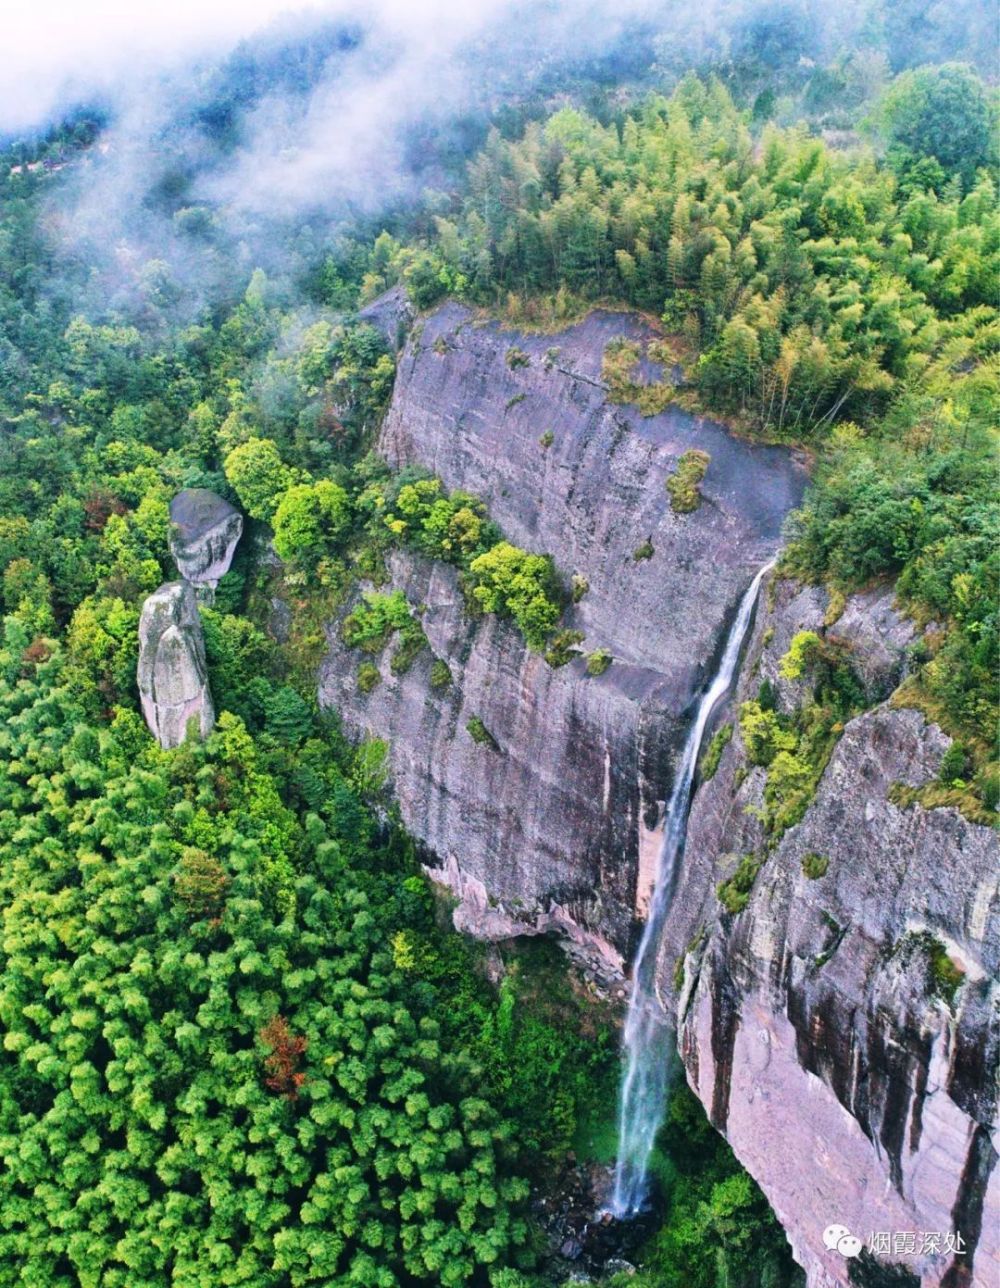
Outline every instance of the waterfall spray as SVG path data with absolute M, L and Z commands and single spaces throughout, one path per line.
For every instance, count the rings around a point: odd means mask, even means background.
M 704 732 L 714 709 L 731 687 L 764 576 L 774 564 L 769 563 L 757 573 L 740 603 L 715 678 L 702 697 L 685 746 L 666 812 L 657 876 L 648 916 L 634 964 L 632 986 L 623 1039 L 625 1070 L 619 1097 L 619 1142 L 610 1211 L 621 1219 L 641 1211 L 647 1197 L 649 1156 L 666 1109 L 669 1068 L 672 1056 L 672 1027 L 669 1014 L 661 1004 L 655 986 L 656 962 L 661 935 L 673 892 L 678 867 L 683 855 L 694 775 Z

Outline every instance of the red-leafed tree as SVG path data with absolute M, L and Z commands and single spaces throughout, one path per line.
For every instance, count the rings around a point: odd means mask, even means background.
M 265 1058 L 264 1065 L 267 1075 L 264 1081 L 267 1087 L 291 1100 L 296 1099 L 299 1090 L 306 1081 L 306 1075 L 296 1068 L 307 1047 L 307 1038 L 293 1034 L 284 1018 L 278 1013 L 261 1030 L 259 1035 L 261 1042 L 271 1050 Z

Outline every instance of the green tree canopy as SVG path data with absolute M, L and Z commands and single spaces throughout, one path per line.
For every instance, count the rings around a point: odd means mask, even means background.
M 314 568 L 318 562 L 337 550 L 351 523 L 352 507 L 347 491 L 340 485 L 328 480 L 291 487 L 282 497 L 273 517 L 275 551 L 283 560 Z
M 253 437 L 234 448 L 225 458 L 224 467 L 226 478 L 235 490 L 242 505 L 251 517 L 270 523 L 282 498 L 294 481 L 294 473 L 283 462 L 277 446 L 272 440 Z
M 917 155 L 935 157 L 947 171 L 959 171 L 968 178 L 980 167 L 995 159 L 997 119 L 995 105 L 982 81 L 970 67 L 955 62 L 938 66 L 926 66 L 902 72 L 885 91 L 876 109 L 877 119 L 890 141 L 901 145 Z

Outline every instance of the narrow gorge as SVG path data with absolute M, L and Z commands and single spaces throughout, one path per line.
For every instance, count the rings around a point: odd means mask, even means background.
M 686 853 L 670 899 L 653 904 L 658 863 L 675 796 L 685 797 L 710 708 L 698 696 L 732 671 L 759 571 L 780 552 L 782 527 L 806 487 L 805 464 L 786 449 L 749 443 L 674 404 L 645 417 L 632 402 L 614 400 L 601 373 L 608 347 L 625 340 L 639 350 L 639 380 L 650 388 L 679 375 L 653 360 L 655 334 L 638 316 L 598 311 L 555 335 L 508 330 L 449 303 L 417 322 L 399 357 L 397 383 L 377 448 L 395 469 L 421 468 L 482 499 L 506 536 L 528 549 L 550 553 L 563 579 L 585 589 L 565 611 L 564 626 L 579 633 L 581 655 L 554 669 L 501 618 L 469 616 L 456 570 L 403 549 L 389 555 L 390 587 L 402 591 L 430 644 L 402 674 L 380 659 L 378 683 L 363 692 L 338 620 L 330 624 L 319 693 L 352 733 L 387 739 L 392 789 L 406 827 L 426 846 L 428 872 L 455 896 L 454 924 L 483 939 L 554 933 L 586 972 L 620 997 L 626 970 L 672 1014 L 686 1078 L 776 1209 L 812 1288 L 847 1283 L 844 1257 L 821 1238 L 831 1221 L 868 1231 L 876 1206 L 904 1229 L 960 1229 L 964 1251 L 933 1254 L 918 1265 L 925 1284 L 988 1284 L 1000 1254 L 975 1195 L 995 1176 L 995 1097 L 985 1073 L 996 1051 L 996 847 L 993 833 L 951 809 L 904 803 L 896 783 L 916 788 L 931 779 L 949 740 L 915 711 L 885 702 L 903 677 L 914 628 L 896 614 L 888 591 L 852 597 L 834 613 L 823 591 L 764 575 L 763 595 L 714 776 L 697 783 L 686 836 L 667 841 L 666 855 Z M 809 678 L 785 680 L 778 665 L 802 631 L 837 641 L 864 690 L 862 710 L 831 736 L 836 745 L 803 818 L 783 832 L 767 828 L 766 772 L 749 762 L 734 713 L 767 681 L 779 710 L 794 712 L 810 699 Z M 666 488 L 685 452 L 708 456 L 697 508 L 677 511 Z M 954 997 L 934 994 L 928 962 L 939 945 L 961 969 Z M 396 293 L 367 312 L 394 343 L 404 307 Z M 611 655 L 603 674 L 589 674 L 583 652 Z M 613 1203 L 625 1211 L 641 1198 L 627 1181 Z M 435 663 L 447 664 L 447 685 L 431 684 Z M 649 1083 L 659 1096 L 665 1067 Z

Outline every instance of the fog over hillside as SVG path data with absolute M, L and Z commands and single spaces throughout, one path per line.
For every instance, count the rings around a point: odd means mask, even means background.
M 474 6 L 451 0 L 382 0 L 362 8 L 343 0 L 288 6 L 277 0 L 218 0 L 138 7 L 108 0 L 83 6 L 64 0 L 18 1 L 5 19 L 12 57 L 0 87 L 0 136 L 30 139 L 69 112 L 100 121 L 100 146 L 88 149 L 54 200 L 54 228 L 68 247 L 103 266 L 102 298 L 115 299 L 135 263 L 160 260 L 198 300 L 211 283 L 259 264 L 277 271 L 289 238 L 274 231 L 277 220 L 301 241 L 313 221 L 321 237 L 350 219 L 373 219 L 422 197 L 429 213 L 446 208 L 470 150 L 481 142 L 491 121 L 516 134 L 527 117 L 560 102 L 601 100 L 605 113 L 640 88 L 669 87 L 690 68 L 707 68 L 750 97 L 776 73 L 803 87 L 829 62 L 846 63 L 859 93 L 870 93 L 892 69 L 926 57 L 975 56 L 988 16 L 981 5 L 879 7 L 873 0 L 787 0 L 717 1 L 695 7 L 672 0 L 488 0 Z M 205 249 L 211 240 L 226 247 L 224 257 Z

